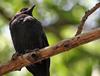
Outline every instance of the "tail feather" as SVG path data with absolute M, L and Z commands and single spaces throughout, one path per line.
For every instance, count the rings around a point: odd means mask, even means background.
M 45 59 L 47 60 L 44 60 L 39 63 L 34 64 L 27 66 L 26 65 L 27 70 L 33 74 L 33 76 L 50 76 L 49 68 L 50 64 L 50 59 Z

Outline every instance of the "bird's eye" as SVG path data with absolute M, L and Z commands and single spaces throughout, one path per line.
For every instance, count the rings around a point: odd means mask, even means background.
M 25 11 L 29 8 L 23 8 L 19 11 L 21 12 Z

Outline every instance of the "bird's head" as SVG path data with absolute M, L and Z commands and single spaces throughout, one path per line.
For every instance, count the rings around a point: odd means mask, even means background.
M 32 16 L 32 12 L 35 6 L 34 4 L 31 8 L 22 8 L 20 11 L 21 14 L 27 14 Z
M 23 8 L 19 11 L 21 12 L 16 13 L 16 15 L 11 19 L 10 23 L 11 25 L 12 21 L 22 14 L 26 14 L 32 16 L 32 12 L 35 6 L 34 4 L 31 8 Z

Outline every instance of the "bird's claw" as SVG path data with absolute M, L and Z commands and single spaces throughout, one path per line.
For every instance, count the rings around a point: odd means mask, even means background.
M 14 60 L 19 56 L 21 55 L 17 52 L 12 55 L 12 59 L 10 60 Z

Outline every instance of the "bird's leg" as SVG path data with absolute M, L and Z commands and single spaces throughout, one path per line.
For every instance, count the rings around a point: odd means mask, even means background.
M 13 54 L 11 60 L 15 60 L 19 55 L 19 53 L 17 52 Z
M 15 52 L 12 56 L 12 60 L 15 60 L 18 56 L 22 55 L 17 52 Z

